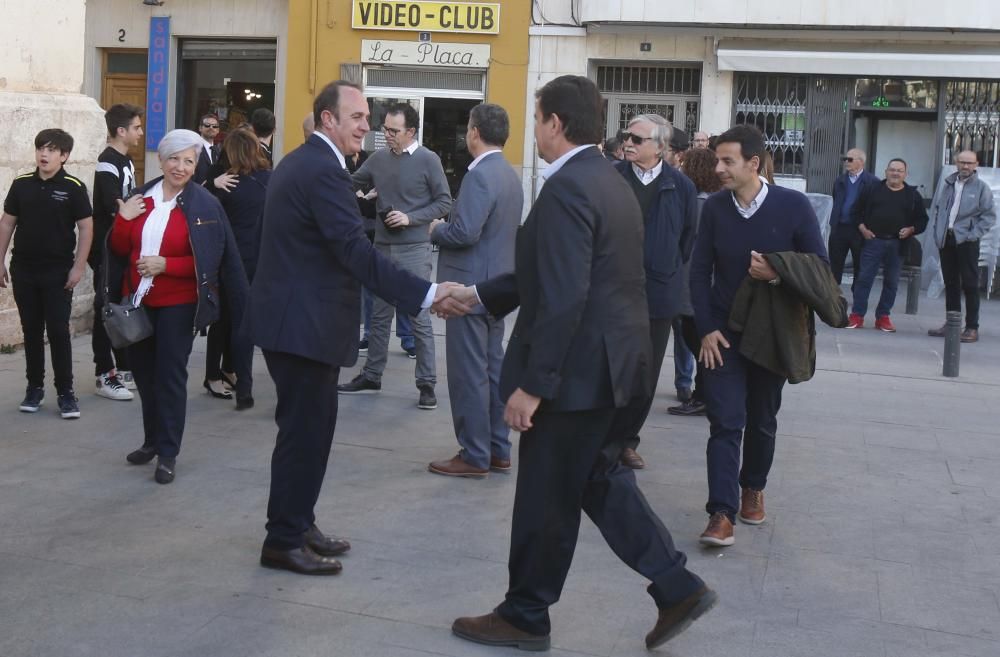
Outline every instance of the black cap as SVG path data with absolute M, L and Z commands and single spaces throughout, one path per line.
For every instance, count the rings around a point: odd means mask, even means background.
M 675 127 L 673 129 L 671 138 L 669 144 L 670 148 L 675 151 L 685 151 L 689 148 L 690 144 L 689 138 L 686 132 Z

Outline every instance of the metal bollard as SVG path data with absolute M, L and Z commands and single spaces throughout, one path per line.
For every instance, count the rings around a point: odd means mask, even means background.
M 961 342 L 960 338 L 962 322 L 962 313 L 959 311 L 947 311 L 947 316 L 945 330 L 945 340 L 943 364 L 943 376 L 948 377 L 959 377 L 960 349 Z
M 908 280 L 906 302 L 905 314 L 914 315 L 918 314 L 918 308 L 919 296 L 921 288 L 921 271 L 919 267 L 911 272 Z

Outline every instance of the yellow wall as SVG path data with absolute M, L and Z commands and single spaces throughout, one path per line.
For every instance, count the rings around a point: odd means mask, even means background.
M 327 83 L 340 78 L 340 64 L 360 62 L 361 39 L 417 40 L 418 33 L 406 31 L 358 30 L 352 28 L 353 0 L 290 0 L 289 4 L 285 112 L 285 151 L 298 145 L 302 119 L 311 110 L 313 95 Z M 500 35 L 432 33 L 432 41 L 444 43 L 482 43 L 491 45 L 491 63 L 488 71 L 486 101 L 504 106 L 510 116 L 510 137 L 505 148 L 505 156 L 515 166 L 521 166 L 524 158 L 522 139 L 525 128 L 526 80 L 528 63 L 530 7 L 530 0 L 501 0 Z

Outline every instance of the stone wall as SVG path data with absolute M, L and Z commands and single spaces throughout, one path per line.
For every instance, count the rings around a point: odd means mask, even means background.
M 0 0 L 0 68 L 0 193 L 5 197 L 13 178 L 34 169 L 34 137 L 43 128 L 58 127 L 74 136 L 75 147 L 66 166 L 67 170 L 91 186 L 97 157 L 105 145 L 105 130 L 102 111 L 95 100 L 80 94 L 83 77 L 85 10 L 85 0 Z M 0 290 L 0 345 L 16 345 L 22 342 L 19 320 L 10 287 Z M 90 322 L 89 310 L 94 296 L 89 275 L 74 294 L 73 330 L 89 330 Z M 38 39 L 39 16 L 45 16 L 45 39 Z

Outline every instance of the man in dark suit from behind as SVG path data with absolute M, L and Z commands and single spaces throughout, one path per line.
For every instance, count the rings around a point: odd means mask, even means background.
M 438 219 L 429 224 L 430 240 L 440 248 L 437 272 L 438 282 L 451 281 L 469 284 L 512 271 L 514 266 L 514 245 L 523 209 L 523 191 L 520 178 L 501 152 L 509 136 L 509 116 L 500 105 L 482 103 L 473 108 L 467 125 L 466 144 L 473 159 L 464 178 L 449 220 Z M 436 474 L 479 478 L 488 476 L 491 471 L 507 473 L 511 470 L 509 430 L 503 419 L 504 406 L 500 399 L 499 382 L 503 353 L 504 321 L 478 308 L 468 316 L 448 319 L 446 329 L 448 387 L 455 433 L 461 449 L 453 458 L 429 463 L 429 471 Z
M 633 470 L 619 463 L 623 448 L 622 409 L 649 394 L 652 360 L 643 264 L 643 219 L 639 205 L 627 182 L 594 146 L 601 138 L 602 99 L 594 83 L 583 77 L 563 75 L 536 92 L 535 137 L 540 155 L 550 164 L 542 174 L 546 182 L 517 238 L 514 273 L 494 278 L 470 288 L 452 289 L 451 294 L 469 304 L 478 299 L 492 315 L 501 316 L 520 306 L 504 360 L 500 386 L 507 424 L 521 433 L 509 563 L 509 586 L 505 601 L 488 615 L 456 619 L 453 633 L 479 643 L 543 650 L 549 647 L 549 607 L 559 599 L 577 541 L 581 509 L 587 513 L 620 559 L 652 582 L 647 589 L 660 610 L 656 624 L 645 640 L 648 648 L 659 646 L 713 606 L 717 595 L 685 567 L 686 556 L 675 549 L 670 535 L 638 488 Z M 447 316 L 449 299 L 435 308 Z
M 399 269 L 377 252 L 365 235 L 345 157 L 356 154 L 368 129 L 368 106 L 359 86 L 339 80 L 326 86 L 314 100 L 315 132 L 300 146 L 283 158 L 271 177 L 264 213 L 259 263 L 252 287 L 246 327 L 261 350 L 277 391 L 276 422 L 279 430 L 272 459 L 267 532 L 261 555 L 261 565 L 312 575 L 336 574 L 342 566 L 334 557 L 350 549 L 347 541 L 327 537 L 316 527 L 314 509 L 324 477 L 337 418 L 337 385 L 340 368 L 354 365 L 358 355 L 357 319 L 360 311 L 360 284 L 411 314 L 430 304 L 437 286 Z

